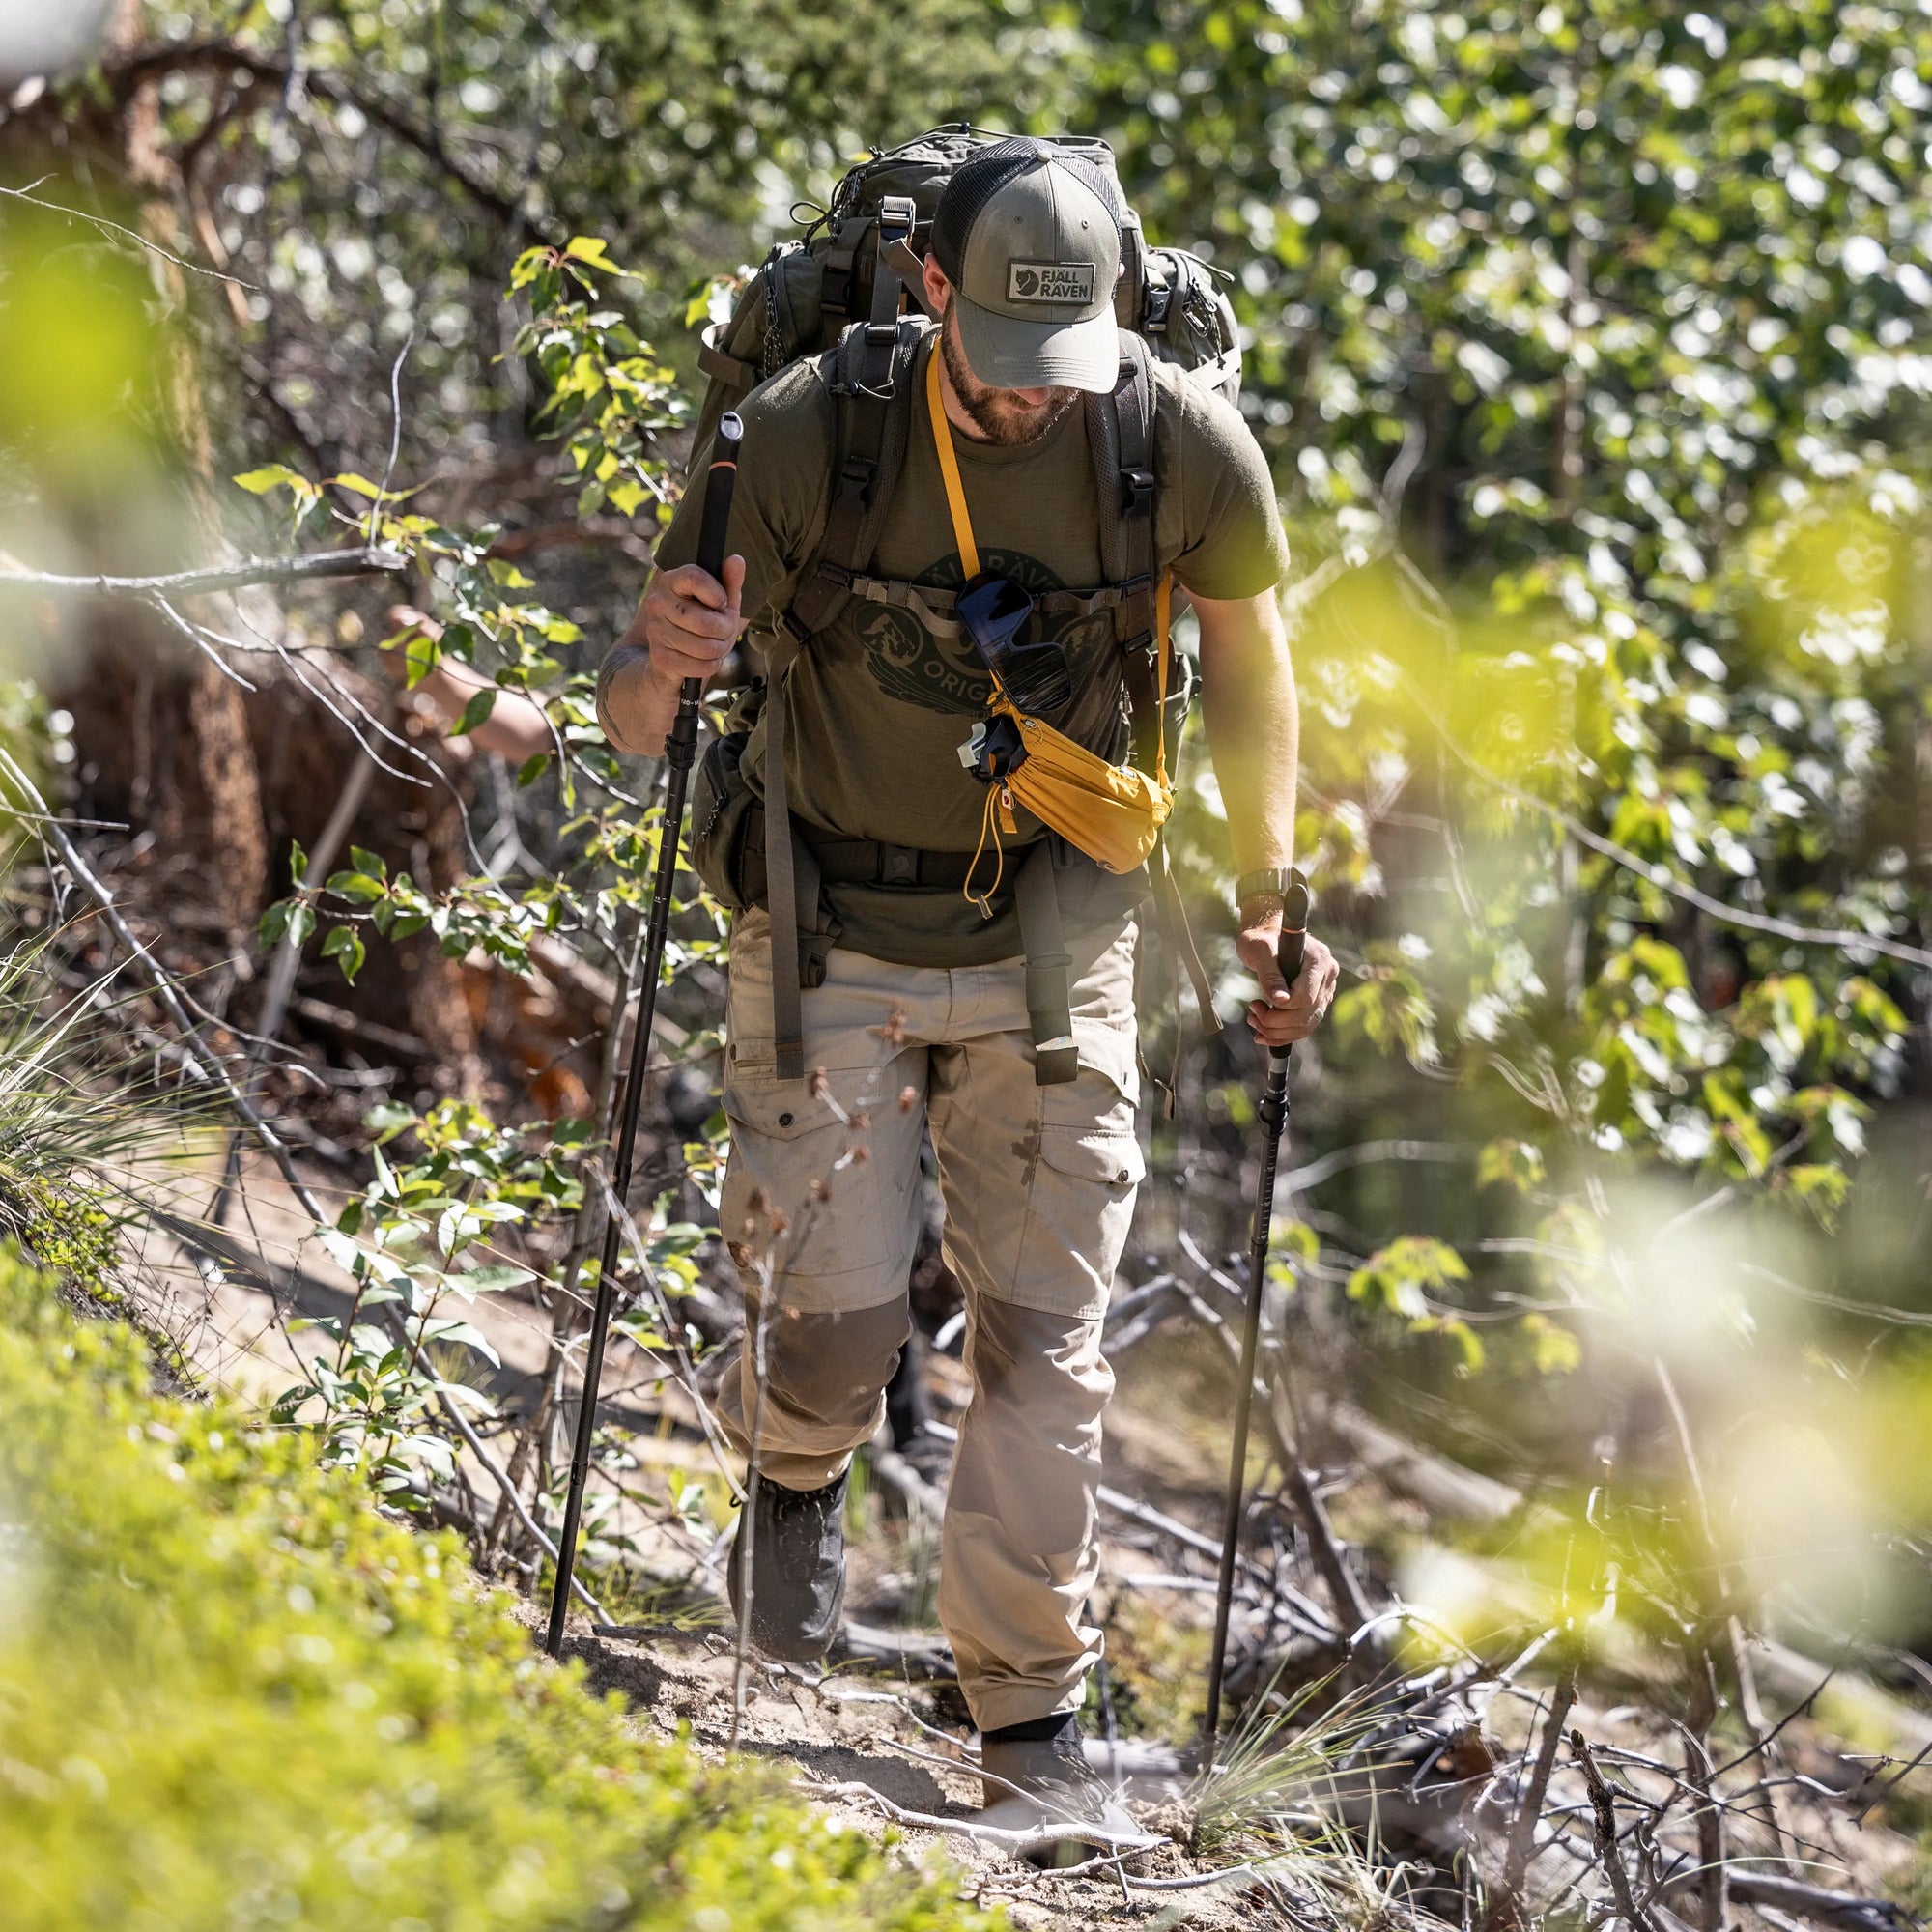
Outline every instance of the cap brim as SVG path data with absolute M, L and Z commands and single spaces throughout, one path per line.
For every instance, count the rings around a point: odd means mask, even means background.
M 1121 346 L 1112 307 L 1087 320 L 1070 323 L 1040 323 L 1005 316 L 974 303 L 954 290 L 953 308 L 967 363 L 979 381 L 996 388 L 1069 387 L 1095 393 L 1110 393 L 1117 384 Z

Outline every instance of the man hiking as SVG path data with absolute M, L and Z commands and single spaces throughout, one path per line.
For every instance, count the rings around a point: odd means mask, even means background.
M 1019 139 L 986 149 L 958 170 L 938 204 L 922 289 L 937 326 L 911 350 L 903 449 L 867 568 L 821 626 L 798 621 L 841 488 L 838 404 L 821 363 L 794 363 L 750 393 L 723 582 L 694 566 L 699 492 L 689 493 L 658 549 L 659 571 L 600 679 L 599 717 L 620 752 L 661 753 L 684 679 L 711 677 L 746 629 L 770 674 L 740 702 L 720 771 L 708 756 L 695 794 L 692 853 L 711 885 L 740 910 L 731 931 L 724 1100 L 733 1139 L 720 1219 L 747 1293 L 747 1344 L 720 1397 L 724 1428 L 758 1465 L 750 1631 L 769 1655 L 808 1662 L 837 1636 L 843 1588 L 842 1503 L 851 1454 L 873 1435 L 907 1329 L 923 1139 L 930 1133 L 946 1217 L 945 1254 L 966 1295 L 972 1385 L 947 1502 L 938 1608 L 981 1741 L 987 1803 L 1031 1793 L 1046 1816 L 1100 1818 L 1106 1794 L 1087 1774 L 1076 1716 L 1102 1640 L 1083 1615 L 1094 1583 L 1101 1417 L 1114 1383 L 1099 1340 L 1141 1175 L 1133 963 L 1145 873 L 1117 877 L 1041 825 L 988 766 L 989 706 L 1009 697 L 1035 746 L 1049 715 L 1064 741 L 1109 760 L 1126 739 L 1116 608 L 1169 573 L 1196 610 L 1206 719 L 1238 867 L 1239 958 L 1261 982 L 1248 1024 L 1265 1045 L 1305 1038 L 1332 1000 L 1337 968 L 1317 940 L 1293 989 L 1274 964 L 1293 834 L 1298 710 L 1274 591 L 1287 558 L 1266 462 L 1236 411 L 1118 329 L 1111 305 L 1122 244 L 1118 205 L 1094 175 L 1050 144 Z M 1117 391 L 1134 353 L 1151 388 L 1154 573 L 1107 588 L 1100 501 L 1082 401 Z M 775 810 L 791 838 L 759 857 Z

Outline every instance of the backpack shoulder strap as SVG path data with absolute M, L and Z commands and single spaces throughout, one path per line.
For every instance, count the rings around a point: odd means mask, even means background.
M 1139 335 L 1122 330 L 1119 380 L 1109 395 L 1089 395 L 1087 418 L 1100 502 L 1103 560 L 1122 586 L 1122 600 L 1115 608 L 1115 628 L 1131 712 L 1135 761 L 1144 772 L 1155 770 L 1163 705 L 1158 652 L 1161 647 L 1155 541 L 1159 479 L 1154 444 L 1151 357 Z M 1190 930 L 1163 838 L 1150 861 L 1158 922 L 1177 966 L 1184 969 L 1192 984 L 1204 1032 L 1211 1038 L 1221 1030 L 1210 986 Z M 1177 1029 L 1177 1075 L 1182 1037 Z
M 820 359 L 819 373 L 834 400 L 836 416 L 832 480 L 825 526 L 814 556 L 782 622 L 799 643 L 833 622 L 850 599 L 853 577 L 870 565 L 908 446 L 916 385 L 911 377 L 920 347 L 930 328 L 923 317 L 906 316 L 892 324 L 854 324 Z
M 1121 356 L 1115 387 L 1106 394 L 1089 393 L 1085 399 L 1087 429 L 1101 514 L 1101 545 L 1106 572 L 1117 583 L 1133 586 L 1136 596 L 1123 598 L 1116 618 L 1116 636 L 1122 644 L 1152 635 L 1154 535 L 1159 481 L 1154 463 L 1152 384 L 1149 352 L 1138 334 L 1120 330 Z
M 768 652 L 764 783 L 767 894 L 771 926 L 775 1072 L 781 1082 L 803 1079 L 801 928 L 817 933 L 818 882 L 809 855 L 795 842 L 788 806 L 786 676 L 811 637 L 831 623 L 850 600 L 853 578 L 871 561 L 908 445 L 913 406 L 912 369 L 927 327 L 923 318 L 908 317 L 890 324 L 854 324 L 820 360 L 820 374 L 835 400 L 834 475 L 825 527 L 812 564 Z M 814 968 L 822 972 L 823 948 L 814 953 Z
M 1139 335 L 1122 329 L 1118 379 L 1112 391 L 1086 397 L 1086 419 L 1100 511 L 1100 539 L 1104 569 L 1122 590 L 1114 611 L 1114 632 L 1132 710 L 1136 761 L 1151 772 L 1151 754 L 1159 727 L 1155 562 L 1155 540 L 1159 481 L 1155 459 L 1152 383 L 1150 353 Z

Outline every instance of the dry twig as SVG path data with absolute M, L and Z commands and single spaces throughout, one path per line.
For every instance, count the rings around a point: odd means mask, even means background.
M 1607 1878 L 1620 1915 L 1634 1932 L 1660 1932 L 1655 1922 L 1637 1903 L 1618 1847 L 1619 1833 L 1614 1792 L 1601 1770 L 1581 1730 L 1572 1729 L 1568 1739 L 1585 1778 L 1594 1816 L 1594 1839 L 1598 1856 Z

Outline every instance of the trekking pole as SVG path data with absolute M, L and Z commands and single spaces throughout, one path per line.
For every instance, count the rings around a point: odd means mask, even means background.
M 693 677 L 682 682 L 677 712 L 664 750 L 668 768 L 658 859 L 615 1160 L 573 1452 L 546 1645 L 553 1659 L 560 1655 L 594 1435 L 596 1403 L 612 1307 L 622 1229 L 621 1209 L 630 1182 L 658 988 L 663 967 L 689 776 L 695 760 L 703 680 Z M 737 457 L 744 430 L 735 412 L 724 414 L 717 429 L 707 474 L 696 562 L 713 578 L 722 582 Z M 622 1027 L 622 1010 L 612 1013 L 611 1026 Z
M 1290 1108 L 1288 1082 L 1292 1045 L 1270 1048 L 1265 1093 L 1259 1110 L 1264 1129 L 1263 1158 L 1251 1234 L 1250 1271 L 1224 1522 L 1203 1747 L 1203 1770 L 1211 1774 L 1217 1739 L 1226 1651 L 1238 1543 L 1245 1511 L 1245 1464 L 1275 1185 L 1281 1145 Z M 1309 890 L 1297 871 L 1286 895 L 1277 961 L 1286 983 L 1292 987 L 1301 972 L 1310 906 Z

